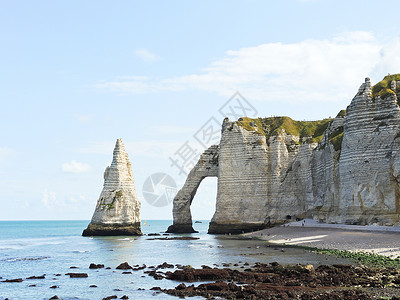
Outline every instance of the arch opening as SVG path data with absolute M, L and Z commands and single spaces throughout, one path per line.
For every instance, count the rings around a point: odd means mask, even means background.
M 192 223 L 191 206 L 192 202 L 203 179 L 211 177 L 218 177 L 218 170 L 219 146 L 214 145 L 204 151 L 197 163 L 190 172 L 183 187 L 179 191 L 175 197 L 173 203 L 173 225 L 169 226 L 166 232 L 173 233 L 191 233 L 196 232 L 193 228 Z
M 197 191 L 192 200 L 192 203 L 190 208 L 193 222 L 193 226 L 196 231 L 207 231 L 209 223 L 215 212 L 216 207 L 217 189 L 218 180 L 217 177 L 206 177 L 201 182 Z

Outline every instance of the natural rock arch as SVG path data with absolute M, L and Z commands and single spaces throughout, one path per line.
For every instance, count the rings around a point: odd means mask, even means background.
M 184 185 L 174 198 L 173 205 L 173 225 L 169 226 L 167 232 L 172 233 L 192 233 L 196 232 L 192 226 L 192 218 L 190 208 L 191 204 L 199 186 L 203 179 L 207 177 L 218 177 L 218 171 L 219 146 L 214 145 L 210 147 L 201 155 L 199 160 L 189 174 Z

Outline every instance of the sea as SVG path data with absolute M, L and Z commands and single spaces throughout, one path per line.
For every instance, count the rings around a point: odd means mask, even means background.
M 163 220 L 150 220 L 142 221 L 143 236 L 137 237 L 118 236 L 114 237 L 81 237 L 82 232 L 90 222 L 86 221 L 0 221 L 0 299 L 48 299 L 56 295 L 61 299 L 102 299 L 115 294 L 119 298 L 125 295 L 132 299 L 172 299 L 177 298 L 151 289 L 152 287 L 173 288 L 181 283 L 165 279 L 157 280 L 145 273 L 146 269 L 126 274 L 116 268 L 120 263 L 127 262 L 131 265 L 157 266 L 165 262 L 172 264 L 189 265 L 196 268 L 206 265 L 212 267 L 218 266 L 222 268 L 222 263 L 266 263 L 277 262 L 283 264 L 311 264 L 315 265 L 341 263 L 349 263 L 346 260 L 294 248 L 285 248 L 270 245 L 265 241 L 241 239 L 236 236 L 207 234 L 209 221 L 199 219 L 193 226 L 199 233 L 174 235 L 199 237 L 195 240 L 158 240 L 172 222 Z M 88 273 L 88 278 L 71 278 L 64 274 L 71 273 Z M 90 263 L 103 264 L 111 269 L 89 269 Z M 9 283 L 4 280 L 23 278 L 22 282 Z M 45 279 L 26 279 L 32 276 L 41 276 L 45 274 Z M 161 236 L 148 236 L 153 233 L 160 233 Z M 198 296 L 190 299 L 203 299 Z

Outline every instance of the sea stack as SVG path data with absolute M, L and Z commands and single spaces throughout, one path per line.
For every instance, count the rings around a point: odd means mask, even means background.
M 128 235 L 142 235 L 141 229 L 140 210 L 141 205 L 136 192 L 132 170 L 132 166 L 124 146 L 122 139 L 118 139 L 115 146 L 113 154 L 113 159 L 111 166 L 107 167 L 104 173 L 104 186 L 97 203 L 96 208 L 90 223 L 87 228 L 82 233 L 83 236 L 105 236 Z

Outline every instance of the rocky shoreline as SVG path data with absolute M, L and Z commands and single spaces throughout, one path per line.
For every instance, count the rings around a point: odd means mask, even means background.
M 212 267 L 204 265 L 200 268 L 194 268 L 188 265 L 170 264 L 166 262 L 157 266 L 131 265 L 127 262 L 123 262 L 115 268 L 106 267 L 102 264 L 91 263 L 87 269 L 105 269 L 111 272 L 121 272 L 128 276 L 134 272 L 141 271 L 144 276 L 149 276 L 161 283 L 165 280 L 170 280 L 176 282 L 175 288 L 163 288 L 161 284 L 151 288 L 155 296 L 159 293 L 163 293 L 181 298 L 198 296 L 210 299 L 314 299 L 322 300 L 329 299 L 383 299 L 390 299 L 395 300 L 400 299 L 400 268 L 376 268 L 359 265 L 347 265 L 341 264 L 313 266 L 314 265 L 284 265 L 274 262 L 268 264 L 260 263 L 250 264 L 242 261 L 238 263 L 224 263 L 220 266 L 216 265 Z M 47 275 L 43 274 L 39 276 L 31 276 L 24 279 L 20 278 L 12 279 L 2 279 L 1 284 L 18 284 L 24 281 L 45 280 Z M 86 278 L 90 277 L 83 269 L 78 272 L 68 272 L 64 275 L 73 278 Z M 109 296 L 105 295 L 103 299 L 129 299 L 129 295 L 121 296 L 113 295 Z M 49 299 L 63 299 L 56 295 Z M 57 289 L 58 285 L 52 285 L 50 289 Z M 92 284 L 87 288 L 95 288 L 98 286 Z M 114 289 L 114 291 L 123 293 L 122 289 Z M 64 276 L 58 273 L 53 276 Z
M 400 299 L 400 271 L 396 269 L 375 269 L 362 266 L 340 265 L 322 265 L 314 269 L 313 265 L 303 265 L 283 266 L 277 263 L 265 264 L 258 263 L 241 271 L 228 268 L 221 269 L 204 266 L 200 269 L 187 268 L 165 273 L 165 279 L 185 282 L 178 285 L 173 289 L 162 289 L 158 287 L 152 288 L 167 294 L 182 298 L 188 296 L 201 296 L 208 299 L 216 297 L 227 299 L 357 299 L 376 299 L 376 297 L 388 297 L 384 299 Z M 212 281 L 197 285 L 184 283 L 202 282 L 203 281 Z

